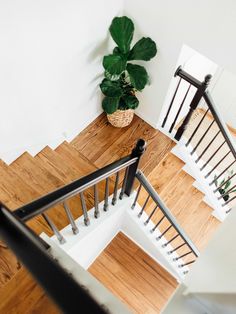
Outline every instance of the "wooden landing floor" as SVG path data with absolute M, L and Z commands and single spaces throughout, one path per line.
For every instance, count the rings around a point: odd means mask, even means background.
M 150 314 L 159 313 L 177 287 L 177 282 L 169 273 L 160 266 L 134 243 L 122 233 L 119 233 L 89 268 L 89 272 L 93 275 L 118 297 L 130 308 L 131 312 L 142 314 L 146 313 Z

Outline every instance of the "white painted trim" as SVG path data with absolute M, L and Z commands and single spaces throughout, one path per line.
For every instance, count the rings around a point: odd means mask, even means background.
M 110 205 L 109 210 L 106 212 L 103 211 L 103 202 L 99 204 L 100 210 L 100 217 L 97 219 L 94 218 L 94 209 L 89 210 L 88 213 L 91 224 L 88 226 L 84 226 L 83 217 L 79 217 L 75 222 L 79 229 L 79 233 L 75 236 L 72 232 L 70 224 L 60 231 L 63 236 L 66 240 L 66 244 L 60 245 L 61 249 L 78 263 L 85 269 L 88 269 L 89 267 L 105 248 L 119 232 L 123 232 L 125 234 L 152 258 L 171 274 L 178 282 L 182 282 L 184 277 L 183 272 L 190 269 L 186 266 L 182 268 L 178 268 L 178 265 L 183 263 L 183 261 L 174 262 L 173 258 L 179 255 L 175 252 L 170 255 L 166 253 L 174 248 L 170 244 L 163 249 L 162 245 L 167 242 L 165 237 L 158 241 L 155 239 L 161 234 L 157 227 L 154 233 L 150 234 L 150 229 L 154 227 L 154 224 L 150 221 L 148 226 L 144 226 L 144 222 L 148 217 L 146 213 L 144 212 L 141 218 L 138 218 L 138 212 L 142 209 L 137 203 L 135 210 L 131 210 L 131 205 L 134 199 L 135 193 L 134 193 L 129 197 L 124 196 L 123 200 L 119 200 L 115 206 Z M 59 245 L 57 238 L 54 236 L 50 239 L 57 245 Z M 43 234 L 40 236 L 47 242 L 47 236 Z M 109 197 L 109 204 L 110 204 L 112 196 Z

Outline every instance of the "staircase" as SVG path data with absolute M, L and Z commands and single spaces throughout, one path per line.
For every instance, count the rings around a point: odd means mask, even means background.
M 105 116 L 101 115 L 71 143 L 63 142 L 55 151 L 46 146 L 39 154 L 33 157 L 26 152 L 8 167 L 4 162 L 0 162 L 0 199 L 9 209 L 14 210 L 33 200 L 42 196 L 79 178 L 92 173 L 103 166 L 127 155 L 136 140 L 141 137 L 148 142 L 147 150 L 141 160 L 140 167 L 178 222 L 200 251 L 204 248 L 212 234 L 219 225 L 219 221 L 211 215 L 211 209 L 203 200 L 204 194 L 193 186 L 195 180 L 182 169 L 186 165 L 170 151 L 175 143 L 160 132 L 152 128 L 136 116 L 130 127 L 123 130 L 113 128 L 107 124 Z M 15 256 L 2 243 L 1 248 L 0 278 L 1 294 L 0 313 L 32 313 L 37 309 L 41 309 L 47 306 L 47 313 L 57 313 L 57 309 L 47 298 L 44 293 L 32 279 L 25 269 L 21 267 Z M 145 222 L 153 209 L 153 203 L 149 202 L 143 211 L 143 216 L 136 218 L 143 206 L 147 196 L 146 191 L 141 190 L 135 210 L 130 209 L 133 199 L 129 199 L 129 204 L 126 208 L 137 221 Z M 47 210 L 48 217 L 53 221 L 59 231 L 68 226 L 68 217 L 62 204 Z M 27 223 L 38 234 L 44 233 L 51 237 L 53 233 L 50 227 L 42 216 L 37 216 Z M 74 219 L 85 220 L 82 216 L 84 209 L 79 196 L 74 196 L 66 202 Z M 90 188 L 83 192 L 88 210 L 94 207 L 94 190 Z M 98 183 L 98 197 L 100 203 L 104 198 L 104 192 L 106 188 L 106 181 Z M 114 174 L 109 181 L 108 194 L 112 194 L 115 187 L 116 178 Z M 147 237 L 150 233 L 150 224 L 142 224 L 142 231 Z M 164 258 L 169 260 L 165 250 L 160 244 L 155 244 Z M 162 239 L 162 244 L 167 242 L 173 237 L 173 233 L 169 232 Z M 164 220 L 159 227 L 160 234 L 166 230 L 167 225 Z M 160 212 L 152 216 L 153 223 L 158 222 Z M 124 171 L 122 171 L 118 186 L 122 187 Z M 74 236 L 71 231 L 72 236 L 79 238 L 79 234 Z M 92 222 L 88 229 L 93 227 Z M 139 183 L 135 183 L 136 189 Z
M 194 185 L 205 194 L 204 200 L 212 209 L 212 215 L 221 221 L 225 219 L 235 204 L 236 197 L 235 193 L 236 181 L 235 183 L 236 170 L 235 166 L 236 158 L 236 150 L 234 138 L 235 134 L 224 122 L 207 88 L 211 79 L 211 75 L 206 75 L 205 79 L 202 83 L 182 69 L 180 65 L 176 71 L 174 76 L 175 84 L 175 89 L 171 94 L 171 99 L 167 106 L 163 106 L 162 116 L 160 122 L 159 129 L 177 143 L 172 152 L 186 164 L 184 170 L 196 179 Z

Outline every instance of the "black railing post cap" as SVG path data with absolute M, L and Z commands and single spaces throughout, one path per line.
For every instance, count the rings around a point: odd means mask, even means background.
M 181 65 L 179 66 L 178 67 L 175 72 L 174 75 L 174 77 L 178 76 L 180 72 L 181 70 L 182 72 L 182 66 Z
M 137 141 L 135 149 L 136 151 L 141 153 L 145 151 L 146 147 L 146 141 L 143 139 L 138 139 L 138 141 Z
M 209 85 L 210 81 L 212 77 L 212 75 L 211 74 L 207 74 L 205 77 L 204 82 L 205 85 Z

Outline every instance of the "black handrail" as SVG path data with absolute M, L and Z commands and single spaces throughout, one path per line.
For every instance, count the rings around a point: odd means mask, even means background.
M 203 100 L 207 107 L 207 108 L 197 125 L 185 144 L 187 148 L 195 136 L 200 130 L 200 128 L 209 113 L 212 119 L 206 130 L 201 134 L 200 138 L 193 148 L 190 154 L 193 155 L 207 137 L 211 128 L 214 124 L 218 129 L 216 134 L 212 137 L 207 145 L 201 149 L 195 161 L 197 164 L 212 145 L 220 133 L 224 139 L 211 155 L 204 163 L 199 170 L 202 171 L 206 168 L 217 154 L 222 152 L 222 147 L 227 144 L 228 148 L 227 151 L 224 155 L 215 165 L 211 166 L 211 170 L 209 170 L 207 174 L 203 174 L 205 178 L 207 178 L 218 169 L 220 164 L 231 154 L 233 155 L 234 161 L 224 167 L 224 171 L 220 170 L 220 174 L 216 173 L 215 178 L 208 185 L 211 186 L 217 182 L 218 178 L 228 171 L 234 163 L 236 159 L 236 147 L 227 126 L 221 117 L 215 104 L 207 88 L 211 79 L 211 75 L 207 75 L 202 83 L 183 70 L 180 65 L 174 75 L 180 79 L 178 80 L 183 80 L 196 88 L 196 92 L 191 101 L 188 112 L 183 119 L 174 136 L 175 140 L 179 141 L 182 137 L 194 112 Z M 180 89 L 179 81 L 175 90 L 170 104 L 168 108 L 164 119 L 162 125 L 163 128 L 167 120 L 170 115 L 170 111 L 177 95 Z M 178 103 L 177 113 L 169 130 L 169 133 L 171 133 L 176 123 L 178 122 L 177 119 L 185 103 L 186 98 L 184 95 L 182 102 Z M 227 204 L 231 202 L 234 198 L 230 198 L 232 199 L 227 201 Z M 229 182 L 228 178 L 224 184 Z M 177 110 L 173 108 L 174 112 Z M 221 206 L 227 205 L 225 204 Z
M 78 308 L 83 309 L 83 313 L 89 314 L 93 313 L 104 314 L 109 312 L 96 302 L 91 295 L 87 292 L 85 288 L 81 286 L 50 256 L 37 235 L 24 224 L 15 214 L 11 212 L 4 206 L 0 204 L 0 232 L 1 238 L 17 256 L 33 275 L 35 278 L 64 313 L 78 313 Z
M 213 100 L 209 92 L 207 91 L 206 90 L 203 96 L 205 100 L 207 105 L 209 108 L 211 113 L 221 132 L 224 138 L 230 149 L 230 150 L 236 160 L 236 150 L 234 146 L 232 139 L 231 141 L 231 136 L 229 132 L 227 127 L 220 117 L 220 115 L 217 111 L 216 105 L 215 105 Z
M 174 228 L 180 236 L 184 242 L 186 244 L 197 258 L 200 254 L 198 250 L 192 241 L 187 235 L 184 231 L 179 225 L 177 221 L 168 208 L 159 196 L 158 194 L 149 182 L 141 170 L 137 170 L 136 177 L 144 188 L 148 194 L 157 205 L 164 215 L 163 217 L 165 217 L 170 223 Z
M 104 167 L 88 175 L 78 179 L 52 192 L 21 207 L 14 211 L 15 214 L 24 221 L 31 219 L 36 216 L 42 214 L 46 209 L 50 208 L 79 193 L 108 177 L 112 174 L 125 168 L 137 162 L 138 158 L 134 157 L 127 156 Z
M 82 192 L 86 189 L 97 184 L 99 182 L 110 177 L 111 175 L 120 171 L 121 170 L 126 168 L 126 174 L 129 178 L 121 190 L 129 196 L 133 187 L 136 169 L 137 169 L 140 159 L 145 150 L 146 143 L 143 139 L 139 139 L 137 142 L 135 147 L 130 155 L 122 158 L 88 175 L 78 179 L 54 191 L 23 206 L 14 211 L 15 215 L 22 219 L 24 221 L 31 219 L 36 216 L 42 214 L 46 210 L 60 203 L 73 196 Z

